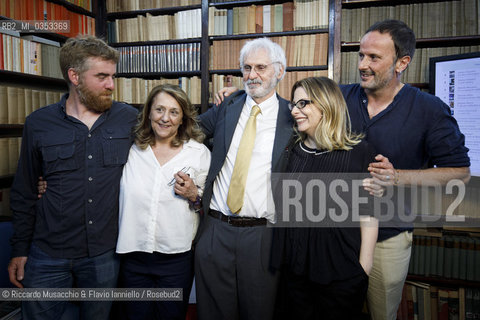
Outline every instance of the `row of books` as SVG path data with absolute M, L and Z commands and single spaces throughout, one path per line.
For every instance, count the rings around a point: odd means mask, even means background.
M 122 19 L 118 19 L 108 23 L 107 27 L 108 31 L 108 39 L 109 43 L 126 42 L 151 41 L 176 39 L 201 38 L 201 9 L 194 9 L 176 12 L 174 15 L 164 15 L 154 16 L 148 13 L 144 16 L 139 14 L 136 18 Z
M 21 38 L 7 34 L 0 33 L 0 69 L 31 74 L 57 78 L 62 78 L 59 62 L 59 51 L 60 43 L 48 40 L 34 36 L 24 36 Z M 11 34 L 19 34 L 14 32 Z
M 365 8 L 353 9 L 342 9 L 341 16 L 341 41 L 352 42 L 359 41 L 369 26 L 378 21 L 386 19 L 396 19 L 401 20 L 411 27 L 417 38 L 447 37 L 454 36 L 476 35 L 480 34 L 479 9 L 480 4 L 478 0 L 464 0 L 460 1 L 447 1 L 406 4 L 391 6 L 374 6 Z
M 161 79 L 149 80 L 137 78 L 115 78 L 115 90 L 113 96 L 114 100 L 120 101 L 131 104 L 143 104 L 146 102 L 148 95 L 155 86 L 168 83 L 178 85 L 186 92 L 192 104 L 201 104 L 201 79 L 198 77 L 193 77 L 189 78 L 185 77 L 174 79 Z
M 295 36 L 270 37 L 270 39 L 280 45 L 285 50 L 287 61 L 287 66 L 291 67 L 302 66 L 322 66 L 327 64 L 328 50 L 328 34 L 324 33 Z M 239 69 L 239 60 L 240 50 L 247 40 L 242 38 L 241 40 L 230 40 L 214 41 L 210 49 L 210 69 L 216 70 L 229 69 Z
M 61 96 L 64 93 L 57 91 L 49 91 L 18 87 L 0 85 L 0 124 L 23 124 L 26 116 L 39 108 L 59 101 Z
M 181 43 L 179 44 L 154 45 L 122 47 L 117 48 L 120 52 L 120 58 L 116 68 L 118 73 L 145 73 L 168 72 L 196 71 L 200 70 L 200 43 Z
M 480 52 L 480 46 L 465 46 L 463 47 L 451 47 L 429 48 L 416 49 L 414 56 L 410 64 L 403 74 L 401 80 L 406 83 L 429 83 L 429 59 L 432 57 L 465 53 L 476 52 Z M 359 83 L 360 79 L 358 69 L 358 52 L 342 52 L 341 57 L 341 76 L 340 83 L 344 84 L 353 83 Z
M 455 320 L 480 319 L 480 289 L 476 288 L 443 288 L 431 285 L 426 283 L 414 281 L 406 281 L 402 293 L 402 299 L 397 312 L 397 320 L 408 320 L 412 319 L 419 320 Z
M 7 175 L 15 174 L 19 157 L 21 142 L 22 138 L 18 137 L 13 138 L 0 138 L 0 177 Z
M 10 189 L 8 188 L 3 188 L 5 189 L 0 189 L 0 216 L 11 216 L 10 207 Z
M 92 11 L 92 0 L 64 0 L 66 1 L 82 8 L 88 11 Z
M 79 34 L 84 34 L 95 35 L 95 18 L 69 11 L 66 7 L 46 0 L 2 0 L 0 3 L 0 15 L 19 21 L 58 21 L 62 20 L 66 21 L 70 21 L 70 32 L 57 32 L 60 34 L 70 37 L 74 37 Z M 90 3 L 87 7 L 91 8 L 91 1 L 76 0 L 73 2 L 82 2 L 82 6 L 86 3 Z
M 409 274 L 424 276 L 440 277 L 450 279 L 476 281 L 480 281 L 480 241 L 479 234 L 476 236 L 443 234 L 436 232 L 425 232 L 420 234 L 416 229 L 414 234 L 411 258 L 409 268 Z
M 284 31 L 303 30 L 328 28 L 328 1 L 326 0 L 304 2 L 298 1 L 272 5 L 254 5 L 243 7 L 237 7 L 229 9 L 218 9 L 214 7 L 209 7 L 209 15 L 208 34 L 212 36 L 217 35 L 231 35 L 257 33 L 284 32 Z
M 115 78 L 115 90 L 113 96 L 114 100 L 121 101 L 133 104 L 143 104 L 152 88 L 163 83 L 169 83 L 178 85 L 186 92 L 190 99 L 191 103 L 196 104 L 201 104 L 201 79 L 198 77 L 184 77 L 173 79 L 161 79 L 149 80 L 137 78 L 119 78 Z M 306 77 L 319 76 L 327 76 L 328 72 L 324 70 L 319 71 L 287 72 L 283 80 L 278 85 L 276 89 L 280 96 L 286 99 L 290 99 L 291 89 L 295 82 Z M 227 75 L 222 75 L 212 74 L 212 80 L 209 84 L 209 103 L 213 103 L 214 94 L 224 87 L 228 87 L 233 86 L 243 90 L 243 82 L 242 77 Z
M 158 8 L 164 8 L 184 6 L 198 5 L 201 4 L 201 0 L 127 0 L 106 0 L 106 6 L 107 12 L 120 12 L 142 10 Z
M 209 99 L 209 103 L 213 103 L 214 101 L 214 95 L 221 89 L 225 87 L 235 87 L 241 89 L 243 89 L 244 86 L 242 77 L 228 75 L 212 74 L 211 77 L 211 81 L 209 84 L 209 90 L 210 94 Z
M 64 7 L 60 5 L 52 3 L 48 4 L 48 1 L 44 0 L 2 0 L 0 3 L 0 15 L 9 17 L 16 20 L 44 20 L 46 14 L 57 11 L 63 10 L 57 7 Z M 88 11 L 92 11 L 92 0 L 65 0 Z

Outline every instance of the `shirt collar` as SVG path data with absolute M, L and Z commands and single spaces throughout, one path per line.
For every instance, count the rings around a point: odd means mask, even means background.
M 256 103 L 251 96 L 247 95 L 247 99 L 246 99 L 245 103 L 250 113 L 250 111 L 254 105 L 258 105 L 260 107 L 262 115 L 266 113 L 264 112 L 268 112 L 279 105 L 278 98 L 276 92 L 275 92 L 271 97 L 259 104 Z
M 183 148 L 192 148 L 194 149 L 201 150 L 203 145 L 198 142 L 197 141 L 193 139 L 189 139 L 188 141 L 184 143 Z
M 68 99 L 69 95 L 69 93 L 68 92 L 63 95 L 58 103 L 60 107 L 61 112 L 64 117 L 68 117 L 67 113 L 66 112 L 66 100 Z M 112 101 L 112 106 L 107 110 L 103 112 L 107 117 L 108 115 L 116 102 L 117 101 Z

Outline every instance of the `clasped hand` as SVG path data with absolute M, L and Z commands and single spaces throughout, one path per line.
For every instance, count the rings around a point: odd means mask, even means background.
M 174 175 L 175 182 L 174 186 L 174 190 L 175 194 L 179 195 L 192 202 L 196 200 L 198 193 L 198 189 L 194 182 L 187 173 L 181 171 L 176 172 Z

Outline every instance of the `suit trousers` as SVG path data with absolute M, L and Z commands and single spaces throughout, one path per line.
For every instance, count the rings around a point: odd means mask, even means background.
M 275 270 L 270 269 L 270 252 L 272 237 L 272 229 L 265 226 L 236 227 L 206 215 L 204 221 L 205 225 L 195 249 L 195 275 L 198 315 L 200 320 L 231 319 L 272 319 L 278 282 L 278 276 Z
M 369 276 L 369 284 L 367 296 L 368 306 L 372 320 L 395 320 L 398 307 L 401 301 L 403 285 L 407 275 L 411 253 L 412 239 L 412 232 L 405 231 L 396 236 L 377 243 L 375 248 L 373 266 Z

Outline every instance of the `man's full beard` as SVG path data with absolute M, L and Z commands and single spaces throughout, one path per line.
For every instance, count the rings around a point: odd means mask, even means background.
M 90 90 L 88 88 L 81 80 L 77 87 L 77 92 L 81 103 L 85 105 L 87 109 L 94 112 L 101 113 L 111 108 L 112 102 L 113 101 L 112 96 L 112 91 L 107 89 L 103 91 L 99 94 L 96 94 Z

